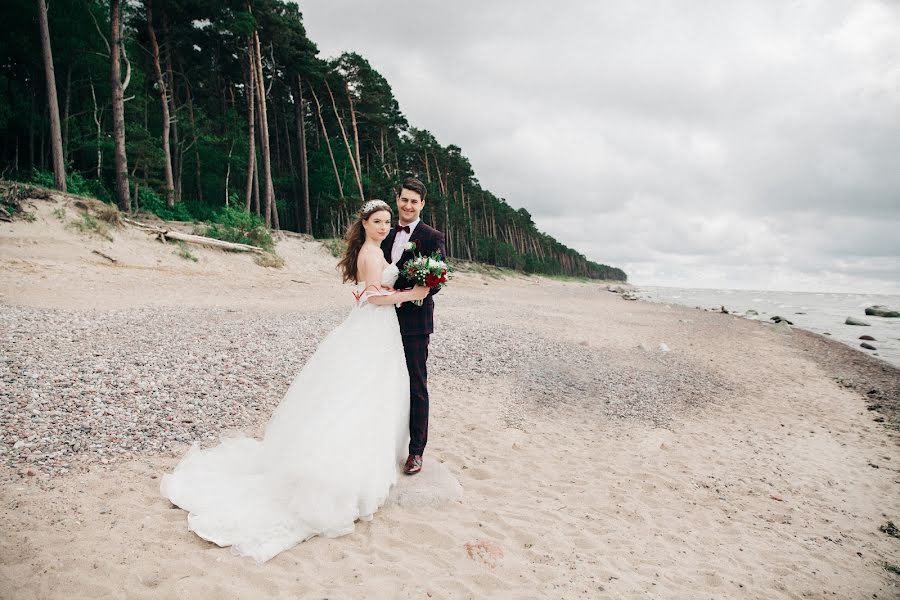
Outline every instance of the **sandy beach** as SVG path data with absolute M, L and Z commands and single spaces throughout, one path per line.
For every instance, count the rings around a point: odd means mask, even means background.
M 338 539 L 313 538 L 260 566 L 190 534 L 184 512 L 159 496 L 159 481 L 194 440 L 209 445 L 227 428 L 259 433 L 290 382 L 323 336 L 349 312 L 354 298 L 334 270 L 336 259 L 318 242 L 290 235 L 276 246 L 284 268 L 262 268 L 249 256 L 190 246 L 195 262 L 133 227 L 112 230 L 112 242 L 65 227 L 79 213 L 71 202 L 38 201 L 33 222 L 0 223 L 0 549 L 0 598 L 766 598 L 900 598 L 900 540 L 879 529 L 891 521 L 900 525 L 900 370 L 832 341 L 791 328 L 683 307 L 626 301 L 600 283 L 463 271 L 438 298 L 429 365 L 432 414 L 427 457 L 446 468 L 462 487 L 462 499 L 417 507 L 391 501 L 352 534 Z

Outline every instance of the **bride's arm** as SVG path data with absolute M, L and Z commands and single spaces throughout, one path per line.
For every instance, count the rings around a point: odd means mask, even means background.
M 365 282 L 365 290 L 378 290 L 367 297 L 367 302 L 375 305 L 398 304 L 402 302 L 424 299 L 428 293 L 428 288 L 417 284 L 413 289 L 400 292 L 395 291 L 391 292 L 384 290 L 381 285 L 383 267 L 379 256 L 361 257 L 359 267 L 359 280 Z

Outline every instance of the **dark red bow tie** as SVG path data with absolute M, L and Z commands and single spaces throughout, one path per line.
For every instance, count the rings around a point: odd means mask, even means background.
M 407 225 L 402 225 L 398 224 L 395 228 L 396 232 L 404 231 L 407 233 L 411 232 L 410 231 L 410 227 Z

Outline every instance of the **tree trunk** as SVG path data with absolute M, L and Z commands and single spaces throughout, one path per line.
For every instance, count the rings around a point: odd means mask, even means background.
M 301 192 L 305 221 L 304 232 L 311 235 L 313 234 L 310 210 L 308 176 L 308 167 L 306 149 L 306 142 L 303 103 L 303 97 L 302 82 L 298 74 L 297 79 L 297 84 L 298 96 L 295 104 L 297 127 L 298 158 L 300 162 L 301 184 Z
M 230 202 L 229 195 L 229 185 L 231 166 L 231 158 L 235 143 L 233 138 L 229 151 L 227 161 L 227 166 L 225 180 L 225 206 L 228 207 Z
M 444 204 L 445 229 L 447 232 L 447 240 L 448 244 L 447 248 L 448 256 L 454 256 L 455 244 L 454 246 L 452 233 L 450 232 L 449 213 L 449 198 L 446 198 Z
M 62 121 L 63 125 L 62 143 L 63 147 L 63 153 L 64 159 L 68 160 L 70 151 L 69 142 L 69 123 L 71 104 L 71 89 L 72 67 L 70 63 L 67 68 L 66 83 L 64 106 L 64 113 Z
M 272 121 L 275 130 L 274 141 L 274 167 L 279 173 L 283 173 L 283 164 L 281 140 L 281 128 L 279 120 L 278 103 L 273 97 L 271 105 L 271 110 L 273 118 Z
M 64 192 L 66 191 L 65 165 L 62 147 L 61 129 L 54 68 L 48 22 L 47 8 L 45 0 L 37 0 L 38 8 L 41 40 L 47 90 L 47 98 L 50 121 L 51 150 L 54 173 L 54 183 L 56 188 Z
M 248 213 L 250 210 L 253 193 L 254 175 L 256 167 L 255 162 L 256 157 L 255 140 L 255 77 L 253 76 L 255 61 L 253 57 L 253 46 L 251 42 L 248 47 L 247 96 L 248 132 L 248 152 L 247 179 L 245 193 L 245 208 Z
M 192 143 L 195 159 L 195 183 L 197 198 L 202 204 L 203 196 L 201 181 L 201 165 L 199 149 L 199 143 L 195 118 L 194 114 L 191 89 L 190 84 L 184 73 L 184 66 L 180 66 L 184 83 L 187 101 L 188 111 L 191 127 L 192 139 Z
M 256 160 L 254 165 L 253 180 L 253 208 L 256 215 L 261 217 L 260 204 L 260 194 L 259 171 L 259 160 Z
M 265 215 L 265 223 L 267 227 L 272 227 L 272 211 L 275 210 L 274 203 L 274 194 L 271 167 L 271 161 L 268 130 L 266 99 L 266 94 L 261 59 L 261 48 L 258 31 L 253 31 L 253 37 L 255 48 L 258 107 L 259 111 L 260 137 L 263 163 Z
M 364 199 L 360 174 L 356 162 L 353 151 L 350 146 L 348 137 L 338 110 L 334 96 L 326 79 L 325 84 L 331 100 L 333 108 L 351 164 L 353 168 L 354 175 L 357 183 L 361 201 Z
M 349 90 L 349 86 L 345 81 L 345 92 L 347 94 L 351 117 L 351 122 L 353 133 L 356 158 L 356 168 L 358 175 L 358 180 L 360 196 L 361 200 L 365 200 L 362 183 L 361 181 L 362 169 L 360 157 L 360 149 L 357 122 L 352 97 Z
M 124 107 L 124 85 L 121 79 L 120 56 L 123 51 L 122 46 L 120 14 L 120 0 L 110 0 L 111 53 L 111 64 L 110 77 L 112 93 L 113 126 L 114 148 L 117 199 L 120 210 L 127 212 L 131 211 L 130 192 L 128 181 L 127 160 L 125 142 Z
M 175 92 L 175 83 L 172 65 L 172 45 L 169 31 L 167 14 L 163 12 L 163 27 L 166 49 L 167 98 L 169 102 L 169 114 L 171 118 L 171 136 L 174 150 L 170 155 L 170 162 L 173 173 L 174 202 L 182 202 L 182 185 L 183 159 L 180 141 Z
M 152 54 L 154 74 L 156 78 L 159 89 L 162 118 L 162 144 L 164 164 L 165 196 L 167 208 L 173 208 L 175 203 L 175 190 L 171 149 L 170 144 L 170 131 L 171 123 L 167 90 L 167 83 L 163 76 L 160 61 L 160 51 L 153 25 L 152 6 L 152 0 L 145 0 L 147 25 Z
M 95 90 L 91 78 L 89 81 L 93 104 L 93 116 L 96 127 L 96 150 L 97 154 L 96 173 L 96 178 L 100 181 L 102 172 L 102 148 L 101 144 L 102 140 L 102 132 L 100 114 L 96 98 Z
M 330 138 L 325 127 L 325 125 L 322 114 L 321 105 L 313 88 L 310 88 L 317 108 L 317 113 L 325 140 L 328 152 L 332 163 L 340 198 L 345 198 L 341 180 L 330 142 Z
M 282 113 L 283 119 L 283 127 L 287 160 L 291 175 L 291 185 L 293 201 L 287 213 L 290 216 L 289 221 L 294 231 L 301 232 L 300 215 L 301 211 L 300 206 L 300 195 L 298 189 L 298 176 L 295 164 L 293 158 L 288 111 L 284 110 Z

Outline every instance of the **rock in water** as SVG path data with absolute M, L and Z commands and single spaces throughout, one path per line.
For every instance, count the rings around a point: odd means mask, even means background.
M 852 317 L 847 317 L 845 323 L 846 325 L 861 326 L 870 326 L 870 324 L 860 319 Z
M 876 350 L 877 348 L 865 342 L 864 342 L 859 345 L 862 347 L 862 348 L 870 350 Z
M 780 316 L 777 315 L 769 318 L 777 324 L 783 322 L 787 323 L 788 325 L 792 325 L 794 324 L 790 321 Z
M 868 341 L 877 341 L 875 338 L 869 335 L 863 335 L 858 338 L 858 339 Z
M 889 309 L 888 307 L 881 305 L 874 305 L 865 309 L 865 315 L 891 318 L 900 318 L 900 311 Z
M 403 507 L 435 506 L 445 502 L 462 499 L 462 487 L 458 480 L 445 465 L 430 457 L 425 456 L 421 473 L 411 476 L 400 474 L 397 483 L 391 490 L 387 503 L 393 503 Z

